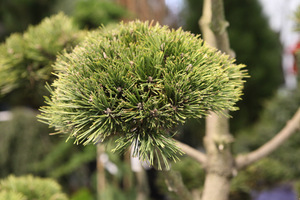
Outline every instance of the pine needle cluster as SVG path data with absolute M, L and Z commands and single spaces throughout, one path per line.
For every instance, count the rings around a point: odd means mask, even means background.
M 39 85 L 44 85 L 45 80 L 49 81 L 54 76 L 50 75 L 53 70 L 51 66 L 54 62 L 58 53 L 65 49 L 71 50 L 83 38 L 83 34 L 70 18 L 61 13 L 60 13 L 49 18 L 45 18 L 41 23 L 35 26 L 30 26 L 23 34 L 15 33 L 8 37 L 4 43 L 0 44 L 0 97 L 16 89 L 25 89 L 33 91 L 37 89 Z
M 56 200 L 66 200 L 69 198 L 62 191 L 61 186 L 54 180 L 49 178 L 45 178 L 35 177 L 31 175 L 27 175 L 18 177 L 11 175 L 6 178 L 1 180 L 0 181 L 0 200 L 28 200 Z
M 46 99 L 47 106 L 41 108 L 40 120 L 56 128 L 57 132 L 67 134 L 78 143 L 89 144 L 103 141 L 115 135 L 117 145 L 114 151 L 121 152 L 131 146 L 134 151 L 134 155 L 153 164 L 156 160 L 160 169 L 161 161 L 166 165 L 169 159 L 176 161 L 182 152 L 175 144 L 172 138 L 176 132 L 176 125 L 185 123 L 187 118 L 201 118 L 206 116 L 209 111 L 220 113 L 226 109 L 236 110 L 235 104 L 240 98 L 246 71 L 242 70 L 244 66 L 234 64 L 234 60 L 212 48 L 207 46 L 199 37 L 181 29 L 171 30 L 158 24 L 154 25 L 148 22 L 135 21 L 127 24 L 120 23 L 115 29 L 107 29 L 103 28 L 90 34 L 86 40 L 74 49 L 73 53 L 66 53 L 60 56 L 54 66 L 57 71 L 57 78 L 49 89 L 52 97 Z

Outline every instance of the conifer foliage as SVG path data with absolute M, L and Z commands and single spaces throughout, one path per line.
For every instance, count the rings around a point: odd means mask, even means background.
M 0 180 L 0 200 L 47 200 L 68 200 L 68 197 L 63 193 L 60 185 L 54 180 L 49 178 L 45 178 L 35 177 L 31 175 L 27 175 L 18 177 L 11 175 L 6 178 Z
M 83 34 L 70 18 L 63 14 L 60 13 L 49 18 L 45 18 L 41 23 L 36 26 L 31 26 L 26 30 L 24 34 L 15 33 L 8 37 L 4 43 L 0 44 L 0 96 L 4 96 L 8 93 L 18 89 L 37 92 L 37 90 L 41 84 L 44 85 L 44 81 L 50 81 L 53 76 L 51 75 L 52 69 L 52 65 L 56 59 L 56 55 L 64 49 L 71 50 L 82 38 Z
M 176 146 L 172 138 L 176 132 L 176 126 L 183 123 L 189 118 L 201 118 L 206 116 L 209 111 L 221 113 L 226 109 L 236 110 L 235 104 L 240 98 L 246 72 L 241 68 L 245 66 L 234 64 L 234 60 L 212 48 L 207 46 L 199 37 L 180 29 L 176 30 L 169 30 L 167 26 L 153 25 L 148 22 L 133 21 L 127 24 L 120 23 L 115 29 L 102 28 L 90 34 L 86 40 L 75 48 L 72 53 L 65 53 L 59 57 L 54 67 L 57 71 L 57 78 L 51 86 L 47 86 L 51 93 L 51 97 L 46 99 L 47 106 L 41 108 L 40 120 L 56 128 L 57 133 L 67 134 L 69 138 L 75 138 L 75 142 L 86 144 L 105 141 L 109 138 L 116 138 L 116 146 L 114 150 L 121 152 L 132 146 L 135 155 L 142 160 L 148 160 L 152 165 L 156 159 L 160 169 L 162 161 L 166 165 L 169 159 L 176 161 L 181 152 Z

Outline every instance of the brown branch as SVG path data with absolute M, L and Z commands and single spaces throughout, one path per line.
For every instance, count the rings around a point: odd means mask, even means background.
M 285 127 L 274 137 L 262 146 L 256 150 L 245 155 L 238 155 L 235 161 L 237 169 L 241 169 L 265 157 L 271 153 L 275 150 L 289 138 L 292 134 L 296 132 L 296 130 L 300 128 L 300 107 L 298 110 L 292 118 L 292 119 L 288 121 Z
M 175 171 L 171 170 L 166 170 L 168 171 L 162 171 L 163 175 L 164 175 L 165 179 L 168 189 L 170 192 L 174 192 L 179 198 L 179 199 L 186 200 L 190 200 L 192 199 L 192 195 L 188 189 L 187 189 L 182 180 L 182 178 L 180 172 Z
M 184 152 L 189 156 L 200 163 L 204 168 L 206 164 L 206 155 L 203 153 L 197 150 L 192 147 L 190 147 L 190 146 L 179 141 L 175 140 L 176 142 L 176 146 L 177 146 Z

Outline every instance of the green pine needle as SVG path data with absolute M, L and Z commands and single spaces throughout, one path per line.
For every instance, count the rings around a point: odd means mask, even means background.
M 41 108 L 42 114 L 38 117 L 43 121 L 56 128 L 58 132 L 63 132 L 75 138 L 76 143 L 88 144 L 106 140 L 111 137 L 117 137 L 115 151 L 122 152 L 131 146 L 134 150 L 134 155 L 153 164 L 157 163 L 158 168 L 168 167 L 168 160 L 177 161 L 182 152 L 176 145 L 172 138 L 174 131 L 179 124 L 183 124 L 189 118 L 203 118 L 211 111 L 219 113 L 227 109 L 236 110 L 235 104 L 240 98 L 246 73 L 243 69 L 244 65 L 235 65 L 233 59 L 204 44 L 199 37 L 180 29 L 176 30 L 170 30 L 157 24 L 153 26 L 146 22 L 135 21 L 127 24 L 122 23 L 114 29 L 107 29 L 103 28 L 90 34 L 86 41 L 76 47 L 72 53 L 66 53 L 60 56 L 54 66 L 59 71 L 57 78 L 52 85 L 51 99 L 46 101 L 48 105 Z

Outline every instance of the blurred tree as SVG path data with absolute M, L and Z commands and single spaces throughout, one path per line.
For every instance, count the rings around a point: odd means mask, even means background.
M 23 174 L 36 172 L 34 166 L 35 163 L 42 159 L 45 155 L 51 151 L 53 144 L 48 135 L 49 130 L 48 127 L 36 121 L 36 116 L 37 112 L 31 109 L 25 108 L 19 108 L 13 110 L 12 115 L 12 120 L 8 121 L 0 122 L 1 133 L 0 148 L 0 177 L 5 177 L 12 173 L 18 175 L 23 175 Z
M 234 148 L 236 152 L 248 152 L 253 150 L 257 148 L 261 145 L 266 141 L 274 136 L 274 133 L 279 131 L 283 127 L 286 122 L 292 115 L 294 110 L 300 106 L 300 94 L 299 90 L 290 90 L 282 89 L 278 92 L 274 96 L 264 103 L 264 110 L 260 112 L 260 117 L 258 122 L 254 124 L 251 128 L 242 130 L 238 136 L 237 135 L 236 142 Z M 300 162 L 299 155 L 300 151 L 299 147 L 300 135 L 298 130 L 298 134 L 293 135 L 291 140 L 288 141 L 280 148 L 271 155 L 270 158 L 281 164 L 285 169 L 285 170 L 294 181 L 300 181 Z M 296 30 L 300 30 L 299 28 L 300 20 L 300 8 L 295 16 L 296 24 L 297 22 Z M 273 184 L 277 184 L 281 182 L 286 180 L 286 176 L 280 176 L 282 177 L 273 182 Z M 260 181 L 263 182 L 265 181 L 264 177 L 260 177 Z
M 108 0 L 51 0 L 47 1 L 43 0 L 25 0 L 21 1 L 17 0 L 2 0 L 0 3 L 0 43 L 8 36 L 12 33 L 17 32 L 23 32 L 30 25 L 35 25 L 41 21 L 44 18 L 62 11 L 68 15 L 74 17 L 76 22 L 82 27 L 87 28 L 95 28 L 103 24 L 105 25 L 112 22 L 117 22 L 124 18 L 130 17 L 129 13 L 125 9 L 118 5 L 114 1 Z
M 230 200 L 238 200 L 242 199 L 244 200 L 248 200 L 252 199 L 251 195 L 254 191 L 259 192 L 264 190 L 269 189 L 283 183 L 285 181 L 290 181 L 293 177 L 288 168 L 285 164 L 280 161 L 270 158 L 265 158 L 248 167 L 243 171 L 239 172 L 237 176 L 233 178 L 231 186 Z
M 111 0 L 60 0 L 53 6 L 52 11 L 54 13 L 62 11 L 68 15 L 73 17 L 75 22 L 82 28 L 87 28 L 89 29 L 96 28 L 102 25 L 107 25 L 111 23 L 118 23 L 121 19 L 130 18 L 130 13 L 124 8 Z
M 116 0 L 117 3 L 123 6 L 136 15 L 136 18 L 144 21 L 147 20 L 155 20 L 153 21 L 158 22 L 161 24 L 165 24 L 164 21 L 168 13 L 168 8 L 167 8 L 164 0 Z
M 7 99 L 0 99 L 4 101 L 10 102 L 10 104 L 25 105 L 36 108 L 42 104 L 43 95 L 47 94 L 46 90 L 44 86 L 45 82 L 50 82 L 55 78 L 52 74 L 53 70 L 52 65 L 56 59 L 56 55 L 64 50 L 70 52 L 74 46 L 84 39 L 84 32 L 79 30 L 78 26 L 74 23 L 72 19 L 61 13 L 49 18 L 45 18 L 41 23 L 35 26 L 31 26 L 26 30 L 24 34 L 13 34 L 5 40 L 5 43 L 0 44 L 0 98 L 3 98 L 5 94 Z
M 72 12 L 72 16 L 73 16 L 76 22 L 78 22 L 81 27 L 93 28 L 97 28 L 101 25 L 107 25 L 107 24 L 115 22 L 116 23 L 127 16 L 129 16 L 127 11 L 122 7 L 109 0 L 79 0 L 76 4 L 74 11 Z
M 294 69 L 297 74 L 298 84 L 299 84 L 300 80 L 300 50 L 299 46 L 298 46 L 295 50 L 294 54 L 295 58 Z M 294 19 L 296 23 L 294 30 L 295 31 L 299 33 L 300 33 L 300 7 L 299 5 L 295 13 L 294 18 Z M 300 45 L 300 41 L 299 40 L 298 45 L 299 45 Z M 299 85 L 297 86 L 300 87 Z
M 298 78 L 298 89 L 291 90 L 283 89 L 279 90 L 273 97 L 264 102 L 263 106 L 264 108 L 259 114 L 260 116 L 259 121 L 254 124 L 251 128 L 241 130 L 239 135 L 237 135 L 236 142 L 234 148 L 236 152 L 248 152 L 253 150 L 257 148 L 261 145 L 266 141 L 274 136 L 274 133 L 278 132 L 285 124 L 288 119 L 293 115 L 294 110 L 300 107 L 300 90 L 299 92 L 300 84 Z M 286 173 L 289 173 L 294 181 L 300 181 L 300 160 L 298 155 L 300 154 L 299 142 L 300 140 L 300 130 L 295 135 L 278 149 L 269 157 L 276 161 L 281 163 L 282 166 L 286 168 Z M 300 6 L 295 15 L 296 24 L 295 31 L 300 31 Z M 279 179 L 273 183 L 279 183 L 285 180 L 283 176 L 283 179 Z M 299 62 L 300 55 L 300 51 L 298 51 L 299 56 L 297 61 Z
M 55 4 L 56 0 L 47 0 L 49 1 L 41 0 L 1 0 L 0 3 L 0 42 L 3 41 L 6 36 L 13 32 L 21 32 L 27 28 L 30 24 L 34 25 L 40 22 L 40 20 L 49 15 L 50 11 L 52 5 Z
M 283 81 L 283 77 L 281 67 L 281 46 L 279 40 L 278 35 L 271 30 L 265 17 L 262 12 L 261 6 L 257 0 L 248 0 L 244 1 L 236 0 L 229 0 L 224 2 L 224 5 L 227 18 L 230 25 L 228 32 L 231 43 L 231 48 L 235 51 L 237 62 L 246 64 L 251 78 L 246 81 L 244 92 L 243 101 L 238 102 L 239 111 L 232 113 L 233 117 L 231 121 L 233 131 L 243 128 L 256 121 L 265 100 L 273 95 Z M 182 14 L 186 20 L 185 29 L 196 33 L 200 33 L 198 22 L 202 13 L 201 8 L 204 1 L 194 0 L 186 0 L 187 4 Z
M 246 64 L 251 77 L 245 85 L 243 100 L 237 103 L 241 110 L 233 114 L 233 128 L 237 127 L 240 129 L 256 121 L 263 106 L 264 101 L 273 96 L 279 87 L 283 82 L 283 74 L 281 66 L 281 47 L 278 34 L 274 33 L 270 28 L 267 20 L 263 14 L 259 1 L 255 0 L 248 0 L 244 1 L 234 0 L 225 1 L 225 10 L 228 15 L 228 20 L 230 24 L 230 29 L 228 29 L 232 49 L 236 52 L 236 57 L 237 61 Z
M 259 122 L 255 123 L 250 129 L 245 129 L 238 135 L 237 140 L 235 144 L 235 149 L 238 153 L 242 151 L 247 152 L 255 149 L 269 139 L 284 126 L 287 120 L 292 116 L 294 111 L 300 106 L 300 92 L 295 90 L 291 91 L 282 90 L 276 95 L 272 98 L 265 102 L 265 108 L 260 114 L 260 118 Z M 300 135 L 298 134 L 293 135 L 291 140 L 287 141 L 283 146 L 274 153 L 271 157 L 276 158 L 284 163 L 289 167 L 291 172 L 296 176 L 300 176 L 300 161 L 297 157 L 299 149 L 298 144 L 300 140 Z M 291 155 L 290 152 L 295 152 Z M 264 135 L 264 137 L 260 136 Z
M 234 152 L 248 152 L 253 151 L 270 139 L 284 126 L 286 122 L 293 114 L 294 110 L 300 107 L 300 92 L 295 90 L 291 91 L 282 90 L 272 98 L 265 102 L 264 106 L 264 110 L 260 113 L 260 117 L 258 122 L 257 122 L 250 128 L 242 130 L 237 136 L 236 141 L 234 147 Z M 300 140 L 300 131 L 298 130 L 296 134 L 295 134 L 270 156 L 270 158 L 281 165 L 285 170 L 285 174 L 288 175 L 289 180 L 295 182 L 295 181 L 300 182 L 300 160 L 298 155 L 300 154 L 299 142 Z M 286 176 L 280 176 L 275 180 L 271 181 L 271 185 L 269 180 L 273 177 L 257 176 L 257 181 L 261 182 L 261 187 L 270 187 L 288 180 Z M 274 170 L 277 167 L 268 163 L 267 168 Z M 300 190 L 297 192 L 300 193 Z
M 94 146 L 89 146 L 85 148 L 81 146 L 75 146 L 70 143 L 66 143 L 55 137 L 49 137 L 49 131 L 53 131 L 46 126 L 38 122 L 36 116 L 38 112 L 29 108 L 19 107 L 13 109 L 11 115 L 12 119 L 8 121 L 1 121 L 0 124 L 1 133 L 0 148 L 0 177 L 3 178 L 9 175 L 9 174 L 22 175 L 30 173 L 40 176 L 46 176 L 62 180 L 67 177 L 73 177 L 72 179 L 80 174 L 80 178 L 75 178 L 77 185 L 89 186 L 90 177 L 93 172 L 89 171 L 89 163 L 94 162 L 96 151 Z M 69 186 L 68 189 L 75 189 L 80 186 Z M 64 181 L 66 185 L 71 183 Z

